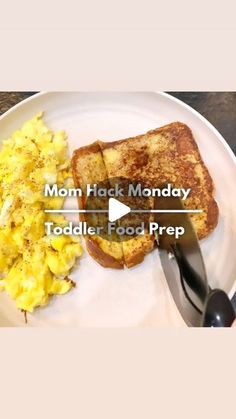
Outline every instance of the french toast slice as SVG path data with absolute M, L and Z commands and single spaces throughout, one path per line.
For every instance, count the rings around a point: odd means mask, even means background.
M 191 191 L 188 198 L 183 202 L 186 209 L 203 209 L 202 213 L 190 214 L 191 218 L 199 239 L 206 237 L 217 226 L 219 212 L 217 204 L 214 198 L 214 187 L 212 179 L 201 157 L 198 147 L 188 126 L 180 122 L 175 122 L 148 132 L 143 135 L 113 142 L 99 142 L 107 172 L 109 177 L 119 176 L 138 181 L 147 187 L 154 188 L 169 182 L 174 186 L 180 188 L 190 188 Z M 134 249 L 129 245 L 127 250 L 123 245 L 124 258 L 126 262 L 131 258 L 131 253 L 133 260 L 136 249 L 139 254 L 140 245 L 139 240 L 134 239 Z M 144 247 L 152 249 L 151 242 L 153 238 L 149 237 L 150 243 Z
M 206 238 L 217 225 L 219 212 L 217 204 L 214 198 L 214 187 L 212 179 L 201 157 L 198 147 L 188 126 L 180 122 L 174 122 L 151 131 L 145 134 L 123 140 L 108 142 L 97 141 L 89 146 L 83 147 L 74 152 L 72 160 L 72 167 L 75 186 L 85 188 L 88 183 L 97 183 L 106 179 L 119 177 L 139 182 L 146 187 L 155 188 L 165 183 L 169 183 L 178 188 L 190 188 L 191 192 L 188 197 L 183 203 L 187 209 L 202 209 L 203 213 L 190 214 L 190 216 L 199 239 Z M 154 237 L 147 233 L 120 243 L 107 241 L 98 236 L 86 237 L 87 248 L 91 256 L 103 266 L 116 268 L 131 267 L 143 261 L 145 255 L 154 248 Z M 84 208 L 84 199 L 79 198 L 79 207 Z M 150 207 L 154 206 L 154 202 L 151 198 Z
M 86 192 L 87 184 L 94 184 L 102 182 L 108 178 L 100 147 L 98 142 L 94 142 L 93 144 L 82 147 L 74 151 L 72 159 L 72 170 L 75 187 L 81 188 L 83 192 L 82 196 L 78 198 L 79 209 L 85 209 L 86 203 Z M 118 242 L 108 241 L 97 235 L 91 236 L 86 235 L 85 238 L 86 246 L 89 253 L 95 260 L 103 266 L 112 268 L 121 269 L 124 267 L 124 262 L 122 244 Z M 80 218 L 81 221 L 86 221 L 86 214 L 81 213 Z M 103 214 L 94 214 L 94 217 L 101 217 Z
M 154 245 L 155 237 L 150 235 L 147 231 L 144 235 L 139 235 L 126 241 L 122 242 L 123 248 L 123 254 L 125 265 L 129 268 L 141 263 L 144 259 L 145 255 L 153 250 Z

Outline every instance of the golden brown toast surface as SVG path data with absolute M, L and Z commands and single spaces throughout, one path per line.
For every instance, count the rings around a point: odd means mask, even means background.
M 78 198 L 79 207 L 85 210 L 85 195 L 87 184 L 94 184 L 107 179 L 107 174 L 99 144 L 96 142 L 93 144 L 80 148 L 73 153 L 72 162 L 72 169 L 74 182 L 76 187 L 80 187 L 84 193 L 84 196 Z M 104 267 L 109 267 L 118 269 L 122 269 L 124 265 L 122 246 L 120 243 L 109 241 L 97 236 L 85 236 L 86 247 L 91 256 Z M 81 214 L 80 218 L 82 221 L 86 221 L 86 215 Z
M 121 177 L 140 182 L 147 187 L 154 188 L 166 183 L 170 183 L 176 187 L 183 188 L 190 188 L 191 192 L 188 198 L 183 203 L 187 209 L 203 209 L 203 214 L 190 214 L 199 239 L 204 238 L 216 227 L 218 219 L 218 207 L 213 197 L 214 191 L 213 181 L 202 159 L 191 131 L 184 123 L 175 122 L 135 137 L 107 143 L 98 141 L 90 146 L 80 148 L 74 152 L 72 163 L 74 181 L 76 187 L 85 188 L 88 183 L 97 183 L 108 178 Z M 124 264 L 129 267 L 141 262 L 146 254 L 153 249 L 154 239 L 151 235 L 146 234 L 121 243 L 107 242 L 99 237 L 86 238 L 88 251 L 101 265 L 118 268 L 122 268 Z M 83 208 L 84 202 L 79 198 L 79 205 Z
M 109 143 L 99 142 L 102 151 L 106 169 L 110 177 L 117 176 L 139 181 L 144 185 L 151 188 L 155 188 L 165 183 L 170 183 L 179 188 L 191 188 L 191 192 L 188 198 L 184 202 L 186 209 L 202 209 L 204 213 L 196 214 L 190 214 L 196 231 L 200 239 L 205 237 L 214 229 L 217 224 L 218 218 L 218 207 L 213 196 L 214 188 L 212 179 L 202 159 L 191 131 L 186 124 L 178 122 L 174 122 L 163 127 L 150 131 L 143 135 Z

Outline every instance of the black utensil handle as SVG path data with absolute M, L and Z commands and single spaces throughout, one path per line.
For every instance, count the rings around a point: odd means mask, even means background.
M 215 290 L 210 291 L 207 297 L 202 318 L 202 327 L 230 327 L 235 319 L 235 313 L 231 302 L 227 295 L 224 291 L 217 289 L 213 289 Z
M 205 301 L 209 291 L 209 287 L 193 268 L 189 263 L 185 256 L 185 255 L 180 245 L 176 244 L 175 246 L 172 246 L 172 250 L 178 265 L 180 271 L 183 277 L 188 285 L 195 293 L 200 299 L 204 304 Z

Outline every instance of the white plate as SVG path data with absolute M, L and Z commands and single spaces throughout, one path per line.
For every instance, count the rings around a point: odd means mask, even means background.
M 178 120 L 187 124 L 192 130 L 203 158 L 213 178 L 216 188 L 216 197 L 220 211 L 220 219 L 216 230 L 201 245 L 210 284 L 223 288 L 231 297 L 235 291 L 236 269 L 236 218 L 235 203 L 236 158 L 222 137 L 211 124 L 195 111 L 178 100 L 166 94 L 158 93 L 41 93 L 22 102 L 0 117 L 0 140 L 4 139 L 20 126 L 25 121 L 41 110 L 45 111 L 44 119 L 47 125 L 54 130 L 64 129 L 68 133 L 70 152 L 99 138 L 109 141 L 137 135 L 170 122 Z M 53 298 L 47 307 L 35 310 L 34 314 L 29 316 L 29 324 L 33 326 L 59 325 L 74 326 L 168 326 L 180 326 L 184 324 L 170 296 L 161 267 L 157 250 L 147 256 L 142 264 L 129 270 L 119 271 L 103 268 L 90 258 L 85 250 L 79 265 L 71 277 L 77 282 L 77 287 L 66 295 Z M 5 293 L 0 293 L 0 325 L 24 325 L 23 317 Z

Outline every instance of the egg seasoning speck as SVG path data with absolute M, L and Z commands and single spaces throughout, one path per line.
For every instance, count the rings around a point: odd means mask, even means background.
M 42 119 L 42 113 L 27 122 L 8 139 L 3 142 L 3 146 L 0 152 L 0 289 L 5 290 L 16 303 L 17 308 L 32 313 L 35 307 L 47 304 L 50 296 L 57 294 L 64 294 L 72 288 L 73 282 L 68 280 L 68 276 L 83 251 L 78 237 L 64 236 L 54 237 L 45 235 L 45 222 L 51 221 L 60 226 L 68 225 L 65 216 L 54 214 L 45 214 L 44 208 L 61 209 L 64 204 L 64 198 L 44 197 L 44 187 L 46 183 L 52 184 L 57 183 L 58 187 L 65 187 L 66 179 L 71 178 L 70 167 L 70 161 L 68 157 L 68 146 L 65 133 L 61 131 L 54 133 L 46 127 Z

